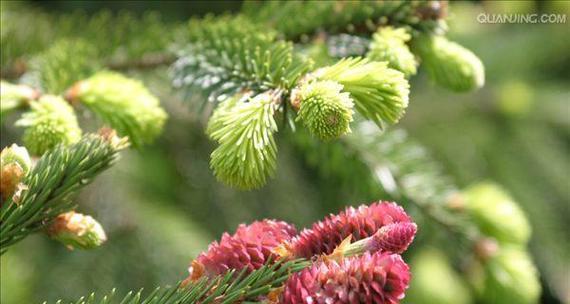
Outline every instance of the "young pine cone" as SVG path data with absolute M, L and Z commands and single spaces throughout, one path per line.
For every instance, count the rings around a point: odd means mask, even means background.
M 343 259 L 339 262 L 331 260 L 316 263 L 311 267 L 294 274 L 287 280 L 279 301 L 280 304 L 326 304 L 330 303 L 341 304 L 357 303 L 374 304 L 398 304 L 404 296 L 410 280 L 410 272 L 408 266 L 399 255 L 378 252 L 373 254 L 367 253 L 361 256 Z
M 264 265 L 271 258 L 276 258 L 273 250 L 283 242 L 288 240 L 296 234 L 296 229 L 291 225 L 283 221 L 267 220 L 257 221 L 249 225 L 240 225 L 234 235 L 224 234 L 219 242 L 213 242 L 209 247 L 207 251 L 199 255 L 192 263 L 190 269 L 190 280 L 196 280 L 203 276 L 213 276 L 224 273 L 229 270 L 233 269 L 239 271 L 246 268 L 250 271 L 257 269 Z
M 372 236 L 378 232 L 381 228 L 393 223 L 412 223 L 411 219 L 405 212 L 403 208 L 392 202 L 380 202 L 374 203 L 369 206 L 364 205 L 357 208 L 349 207 L 343 212 L 337 215 L 331 215 L 323 221 L 314 224 L 311 229 L 305 229 L 297 236 L 288 241 L 275 250 L 283 257 L 296 258 L 310 258 L 317 255 L 327 255 L 332 253 L 347 237 L 351 236 L 352 241 L 358 241 Z M 404 228 L 392 227 L 384 237 L 385 242 L 381 244 L 389 245 L 384 248 L 377 248 L 378 250 L 395 253 L 400 253 L 404 251 L 411 242 L 415 234 L 415 224 L 412 230 L 411 227 Z M 407 240 L 402 240 L 403 236 Z M 399 232 L 407 232 L 403 234 Z M 397 247 L 392 243 L 396 243 Z

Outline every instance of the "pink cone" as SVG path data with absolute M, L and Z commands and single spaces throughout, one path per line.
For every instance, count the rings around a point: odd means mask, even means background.
M 343 259 L 339 262 L 331 260 L 316 263 L 311 267 L 294 274 L 287 280 L 280 298 L 280 304 L 327 304 L 331 303 L 340 304 L 358 303 L 369 304 L 397 304 L 403 299 L 410 280 L 410 273 L 408 265 L 403 261 L 399 255 L 378 252 L 373 254 L 367 253 L 361 256 Z
M 190 277 L 193 281 L 205 275 L 211 277 L 225 272 L 232 269 L 239 270 L 246 268 L 250 271 L 257 269 L 264 265 L 270 258 L 276 258 L 273 253 L 273 249 L 284 241 L 288 240 L 296 234 L 296 229 L 291 225 L 283 221 L 267 220 L 257 221 L 249 225 L 240 225 L 234 235 L 223 234 L 220 242 L 213 242 L 209 247 L 207 251 L 199 255 L 192 263 L 190 270 Z
M 392 202 L 378 202 L 367 206 L 363 205 L 358 208 L 349 207 L 339 214 L 330 216 L 323 221 L 314 224 L 311 229 L 305 229 L 300 234 L 284 244 L 279 250 L 281 255 L 293 258 L 310 258 L 314 256 L 323 254 L 327 255 L 333 252 L 336 247 L 346 238 L 350 235 L 352 236 L 352 241 L 357 241 L 374 235 L 381 228 L 387 225 L 395 223 L 412 223 L 411 219 L 405 212 L 403 208 Z M 393 242 L 392 237 L 386 244 Z M 394 252 L 404 251 L 399 249 Z M 413 240 L 413 235 L 409 241 Z

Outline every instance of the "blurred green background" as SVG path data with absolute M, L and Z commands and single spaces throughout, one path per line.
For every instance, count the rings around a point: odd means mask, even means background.
M 233 231 L 237 224 L 267 217 L 287 220 L 302 228 L 343 206 L 369 202 L 372 198 L 335 187 L 327 187 L 328 179 L 316 181 L 315 174 L 299 152 L 281 140 L 278 177 L 258 192 L 239 192 L 223 186 L 213 177 L 208 164 L 213 145 L 204 135 L 201 123 L 169 85 L 166 67 L 133 75 L 144 80 L 161 99 L 170 116 L 165 132 L 158 142 L 139 151 L 131 150 L 124 154 L 122 160 L 85 190 L 78 199 L 81 212 L 91 214 L 102 223 L 110 239 L 102 248 L 91 251 L 70 251 L 41 234 L 29 237 L 1 257 L 1 303 L 39 303 L 44 300 L 73 299 L 93 291 L 105 292 L 115 287 L 121 292 L 173 283 L 186 275 L 188 262 L 224 231 Z M 485 64 L 487 81 L 483 89 L 471 94 L 454 94 L 434 86 L 422 73 L 412 79 L 412 92 L 410 105 L 401 124 L 417 141 L 426 146 L 460 187 L 489 178 L 506 187 L 526 211 L 534 230 L 531 245 L 533 257 L 539 268 L 544 291 L 542 303 L 568 303 L 570 299 L 569 265 L 570 249 L 570 24 L 479 24 L 476 16 L 483 12 L 570 12 L 568 2 L 524 1 L 490 2 L 455 2 L 451 4 L 450 36 L 476 53 Z M 238 10 L 241 3 L 230 1 L 199 1 L 195 2 L 159 1 L 109 2 L 33 1 L 25 4 L 55 14 L 84 10 L 90 15 L 102 9 L 128 10 L 143 14 L 149 10 L 159 11 L 166 20 L 182 21 L 194 15 Z M 21 130 L 12 128 L 10 119 L 2 123 L 2 147 L 19 137 Z

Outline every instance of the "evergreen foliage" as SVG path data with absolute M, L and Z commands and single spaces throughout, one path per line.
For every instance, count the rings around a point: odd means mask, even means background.
M 513 199 L 502 189 L 497 185 L 489 183 L 484 183 L 473 185 L 464 190 L 463 194 L 465 198 L 465 208 L 473 218 L 481 227 L 485 234 L 492 235 L 500 242 L 516 244 L 525 244 L 530 240 L 531 229 L 524 213 Z
M 342 135 L 350 132 L 350 123 L 353 119 L 353 103 L 349 93 L 342 92 L 343 86 L 337 82 L 331 81 L 315 81 L 310 83 L 304 84 L 299 88 L 297 93 L 294 92 L 292 98 L 292 104 L 299 103 L 298 120 L 302 120 L 309 130 L 318 137 L 323 140 L 328 140 L 335 139 Z
M 75 208 L 74 194 L 112 164 L 129 141 L 135 148 L 150 144 L 162 133 L 167 117 L 158 100 L 142 82 L 116 72 L 172 64 L 170 71 L 172 84 L 198 112 L 208 118 L 206 133 L 216 144 L 209 159 L 213 175 L 226 185 L 243 190 L 261 189 L 277 172 L 277 139 L 283 132 L 321 177 L 339 178 L 341 184 L 371 196 L 381 194 L 404 202 L 427 222 L 433 222 L 459 240 L 458 247 L 469 252 L 459 259 L 452 250 L 446 254 L 465 265 L 476 298 L 483 302 L 535 303 L 541 291 L 536 269 L 526 251 L 531 232 L 527 218 L 511 197 L 497 186 L 482 185 L 460 190 L 425 149 L 394 125 L 403 117 L 410 102 L 410 79 L 422 65 L 435 83 L 456 93 L 474 90 L 484 86 L 484 66 L 474 53 L 445 37 L 446 1 L 247 1 L 240 14 L 197 18 L 183 24 L 161 20 L 158 15 L 149 14 L 139 18 L 134 15 L 103 13 L 88 17 L 83 14 L 57 16 L 2 3 L 2 76 L 14 82 L 2 82 L 1 117 L 24 110 L 16 125 L 25 127 L 22 140 L 30 153 L 40 158 L 34 166 L 21 165 L 10 189 L 3 185 L 0 212 L 0 250 L 1 254 L 30 234 L 42 230 L 66 245 L 79 248 L 97 248 L 106 238 L 102 226 L 87 214 L 79 220 L 87 232 L 67 227 Z M 185 282 L 144 295 L 142 291 L 132 292 L 120 299 L 111 294 L 98 298 L 93 294 L 74 303 L 273 303 L 291 274 L 309 267 L 325 268 L 334 255 L 307 260 L 277 260 L 249 273 L 232 270 L 220 276 Z M 111 131 L 83 136 L 75 113 L 82 105 L 124 137 L 118 138 Z M 457 277 L 456 265 L 445 265 L 444 257 L 433 254 L 417 257 L 433 261 L 434 269 L 422 267 L 421 288 L 430 289 L 429 272 L 444 272 Z M 457 302 L 468 303 L 472 295 L 462 283 L 446 281 Z M 3 151 L 2 172 L 14 173 Z M 433 302 L 451 302 L 448 294 L 435 294 Z M 479 250 L 480 244 L 493 244 L 490 249 Z M 296 127 L 299 122 L 313 137 Z M 506 221 L 496 215 L 502 212 L 509 217 Z M 28 29 L 23 28 L 26 21 L 33 25 Z
M 409 85 L 401 72 L 388 68 L 386 63 L 369 61 L 367 59 L 355 58 L 344 59 L 332 66 L 320 69 L 315 72 L 315 77 L 319 79 L 336 81 L 344 86 L 344 90 L 350 93 L 354 100 L 356 109 L 366 118 L 370 119 L 380 126 L 384 126 L 387 123 L 396 123 L 403 116 L 405 109 L 408 105 L 409 95 Z
M 327 33 L 350 32 L 374 32 L 376 28 L 387 23 L 396 26 L 409 26 L 418 30 L 427 32 L 436 30 L 442 26 L 437 20 L 446 14 L 446 4 L 439 1 L 321 1 L 313 0 L 304 2 L 292 1 L 273 1 L 266 3 L 259 1 L 249 1 L 244 8 L 245 13 L 252 19 L 265 22 L 288 39 L 298 39 L 322 31 Z
M 415 58 L 406 43 L 411 40 L 411 36 L 405 28 L 400 28 L 396 29 L 392 27 L 380 28 L 373 36 L 373 40 L 370 44 L 370 48 L 366 58 L 377 61 L 383 61 L 388 62 L 389 67 L 403 72 L 408 77 L 417 73 L 417 63 Z
M 159 100 L 153 95 L 148 90 L 141 82 L 128 78 L 118 73 L 110 72 L 99 72 L 91 77 L 76 84 L 66 96 L 74 103 L 79 102 L 98 115 L 106 123 L 118 131 L 119 135 L 128 136 L 130 141 L 137 147 L 150 143 L 161 133 L 167 117 L 166 112 L 160 107 Z
M 91 16 L 79 11 L 68 14 L 51 14 L 14 2 L 2 2 L 1 16 L 2 24 L 2 41 L 3 51 L 1 56 L 2 72 L 2 78 L 13 78 L 26 72 L 26 62 L 37 56 L 47 58 L 43 52 L 51 50 L 49 57 L 61 60 L 56 67 L 69 60 L 74 62 L 69 64 L 78 66 L 95 64 L 115 66 L 121 68 L 129 68 L 129 64 L 139 65 L 151 59 L 165 60 L 170 58 L 158 54 L 169 54 L 168 47 L 180 34 L 178 24 L 161 20 L 161 16 L 153 13 L 146 14 L 140 18 L 133 13 L 121 12 L 116 14 L 110 11 L 103 11 Z M 71 51 L 64 44 L 78 44 L 81 49 L 81 54 L 87 52 L 91 57 L 84 61 L 74 57 L 64 58 L 63 53 Z M 70 76 L 61 75 L 63 79 L 74 78 L 71 83 L 90 75 L 73 76 L 73 72 L 62 69 L 60 73 L 65 73 Z M 39 68 L 49 73 L 47 68 L 38 65 Z M 52 80 L 60 83 L 64 82 L 57 79 Z
M 80 139 L 82 131 L 79 127 L 77 120 L 72 108 L 65 100 L 60 97 L 49 95 L 44 95 L 37 101 L 31 102 L 31 111 L 24 114 L 20 120 L 15 124 L 19 126 L 26 127 L 23 137 L 24 144 L 33 155 L 41 155 L 59 144 L 68 145 L 76 142 Z
M 41 89 L 43 93 L 61 94 L 75 82 L 80 79 L 86 78 L 100 68 L 97 59 L 97 50 L 93 44 L 81 39 L 62 39 L 40 53 L 31 60 L 29 71 L 24 76 L 24 80 L 33 86 Z
M 484 83 L 484 69 L 483 65 L 477 56 L 467 49 L 454 42 L 448 40 L 442 36 L 433 35 L 420 37 L 414 41 L 414 49 L 420 56 L 424 65 L 430 76 L 436 83 L 450 90 L 460 92 L 472 90 L 482 87 Z
M 267 178 L 272 176 L 276 169 L 277 148 L 274 134 L 277 130 L 277 125 L 274 117 L 276 105 L 279 96 L 272 92 L 268 92 L 257 95 L 245 102 L 237 101 L 234 105 L 230 105 L 228 109 L 224 107 L 218 110 L 213 118 L 209 128 L 211 131 L 208 135 L 219 143 L 218 148 L 212 152 L 210 164 L 217 178 L 230 186 L 246 189 L 258 188 L 266 183 Z
M 32 88 L 28 86 L 24 85 L 19 85 L 1 81 L 0 85 L 1 91 L 0 90 L 1 95 L 0 99 L 2 102 L 0 105 L 0 117 L 4 118 L 3 117 L 8 114 L 20 108 L 25 107 L 27 103 L 31 100 L 36 99 L 39 93 Z
M 194 20 L 189 24 L 190 34 L 190 44 L 174 65 L 173 80 L 176 87 L 195 89 L 209 98 L 203 100 L 217 103 L 242 90 L 251 90 L 258 93 L 271 89 L 291 90 L 301 75 L 311 68 L 311 64 L 293 52 L 293 44 L 275 39 L 275 34 L 264 30 L 246 19 L 238 17 L 226 17 L 219 20 L 214 19 Z
M 258 299 L 285 281 L 290 275 L 303 269 L 310 264 L 306 260 L 301 260 L 269 262 L 262 267 L 248 274 L 244 271 L 239 272 L 233 271 L 210 279 L 206 278 L 190 283 L 185 282 L 172 287 L 158 288 L 148 295 L 143 297 L 142 291 L 128 293 L 122 298 L 115 298 L 115 290 L 99 299 L 93 294 L 78 300 L 73 304 L 110 304 L 114 303 L 143 304 L 189 304 L 194 303 L 211 304 L 215 303 L 228 304 L 241 302 L 248 303 L 257 303 Z
M 82 137 L 77 143 L 67 146 L 61 144 L 44 154 L 33 168 L 22 181 L 26 189 L 17 197 L 13 197 L 2 203 L 0 211 L 0 235 L 0 252 L 4 253 L 11 246 L 20 241 L 28 235 L 43 228 L 59 214 L 70 210 L 74 207 L 73 194 L 90 182 L 95 176 L 110 166 L 117 158 L 117 152 L 125 146 L 126 142 L 121 139 L 110 138 L 106 135 L 89 134 Z

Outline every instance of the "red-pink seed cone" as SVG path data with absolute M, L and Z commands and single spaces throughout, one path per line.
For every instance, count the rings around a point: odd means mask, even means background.
M 404 222 L 400 223 L 394 223 L 384 226 L 376 233 L 371 246 L 370 251 L 374 252 L 379 251 L 402 254 L 409 246 L 413 241 L 417 230 L 417 226 L 415 223 Z
M 364 205 L 357 208 L 349 207 L 344 211 L 337 215 L 332 215 L 320 222 L 314 224 L 311 229 L 305 229 L 300 234 L 288 241 L 283 245 L 276 249 L 281 256 L 292 258 L 309 258 L 319 255 L 327 255 L 333 252 L 336 247 L 345 239 L 351 235 L 354 242 L 374 235 L 380 228 L 393 223 L 412 223 L 411 219 L 406 213 L 402 207 L 392 202 L 378 202 L 368 206 Z
M 288 240 L 296 234 L 296 229 L 291 225 L 283 221 L 267 220 L 257 221 L 249 225 L 242 224 L 237 229 L 234 235 L 224 233 L 220 241 L 210 244 L 208 250 L 200 255 L 191 263 L 189 280 L 195 280 L 203 276 L 214 276 L 225 272 L 231 269 L 240 270 L 246 268 L 250 271 L 257 269 L 264 265 L 270 257 L 276 258 L 272 250 L 283 242 Z
M 350 304 L 354 303 L 371 304 L 397 304 L 403 299 L 410 280 L 410 272 L 408 266 L 399 255 L 378 252 L 373 254 L 367 253 L 361 256 L 346 258 L 339 262 L 332 260 L 318 262 L 310 267 L 292 275 L 286 282 L 279 303 L 284 304 Z

